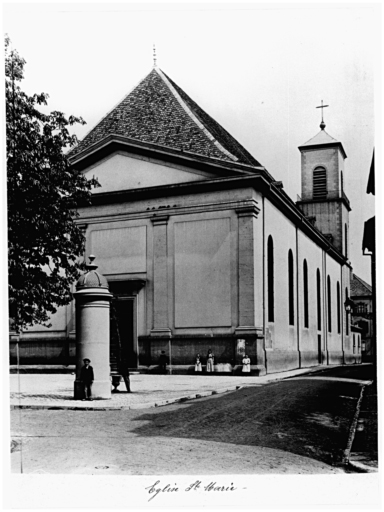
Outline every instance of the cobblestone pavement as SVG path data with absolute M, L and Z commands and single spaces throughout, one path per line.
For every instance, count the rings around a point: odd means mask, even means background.
M 24 407 L 39 408 L 46 408 L 57 407 L 69 409 L 114 409 L 133 409 L 158 406 L 180 400 L 196 398 L 235 389 L 242 386 L 258 386 L 269 382 L 307 373 L 316 369 L 296 370 L 260 377 L 189 375 L 159 375 L 135 374 L 130 377 L 132 393 L 127 393 L 123 381 L 119 387 L 122 391 L 112 394 L 111 400 L 95 400 L 91 403 L 73 399 L 74 381 L 76 376 L 68 374 L 10 374 L 10 403 L 12 408 Z

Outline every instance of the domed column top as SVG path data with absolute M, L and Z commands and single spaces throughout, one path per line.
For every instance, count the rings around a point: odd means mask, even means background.
M 99 267 L 92 262 L 96 259 L 94 255 L 90 255 L 89 258 L 90 263 L 86 265 L 86 271 L 78 280 L 76 286 L 76 290 L 79 291 L 86 288 L 103 288 L 108 290 L 109 288 L 107 280 L 102 274 L 95 270 Z

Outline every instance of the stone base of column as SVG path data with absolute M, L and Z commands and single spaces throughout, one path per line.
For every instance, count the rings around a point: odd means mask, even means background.
M 111 382 L 108 378 L 108 380 L 95 380 L 92 385 L 92 399 L 111 399 Z M 75 380 L 74 385 L 74 396 L 75 400 L 80 400 L 84 398 L 84 392 L 82 382 L 78 380 Z

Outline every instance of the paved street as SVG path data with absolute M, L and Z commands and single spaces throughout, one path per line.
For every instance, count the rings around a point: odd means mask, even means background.
M 262 385 L 244 387 L 238 390 L 156 408 L 101 410 L 49 410 L 15 409 L 11 411 L 13 450 L 11 458 L 13 472 L 36 473 L 157 475 L 168 474 L 241 474 L 288 474 L 339 473 L 343 471 L 339 464 L 348 442 L 349 431 L 364 380 L 364 367 L 360 367 L 359 372 L 338 368 L 307 375 L 297 374 L 291 379 L 272 382 L 265 381 Z M 131 381 L 139 383 L 159 376 L 137 375 Z M 162 377 L 163 385 L 167 380 L 174 386 L 181 376 Z M 215 378 L 205 377 L 209 381 L 212 390 Z M 59 380 L 66 376 L 53 376 Z M 32 376 L 44 379 L 45 375 Z
M 128 394 L 122 382 L 119 387 L 120 392 L 112 395 L 111 400 L 95 400 L 91 403 L 74 400 L 73 397 L 75 376 L 70 374 L 29 374 L 23 373 L 19 375 L 10 374 L 10 399 L 12 407 L 25 407 L 29 406 L 38 408 L 45 407 L 75 408 L 116 409 L 130 409 L 148 407 L 152 407 L 185 398 L 196 398 L 196 395 L 204 396 L 236 389 L 241 386 L 260 385 L 270 382 L 298 375 L 306 374 L 311 370 L 294 370 L 277 374 L 268 375 L 261 377 L 244 376 L 190 375 L 159 375 L 135 374 L 130 377 L 132 393 Z

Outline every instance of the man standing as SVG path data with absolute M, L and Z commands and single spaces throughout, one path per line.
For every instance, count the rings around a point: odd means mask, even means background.
M 80 378 L 83 386 L 84 392 L 84 398 L 81 400 L 88 400 L 92 401 L 92 394 L 91 390 L 94 379 L 94 374 L 92 366 L 90 366 L 90 359 L 86 358 L 83 359 L 84 365 L 81 369 Z

